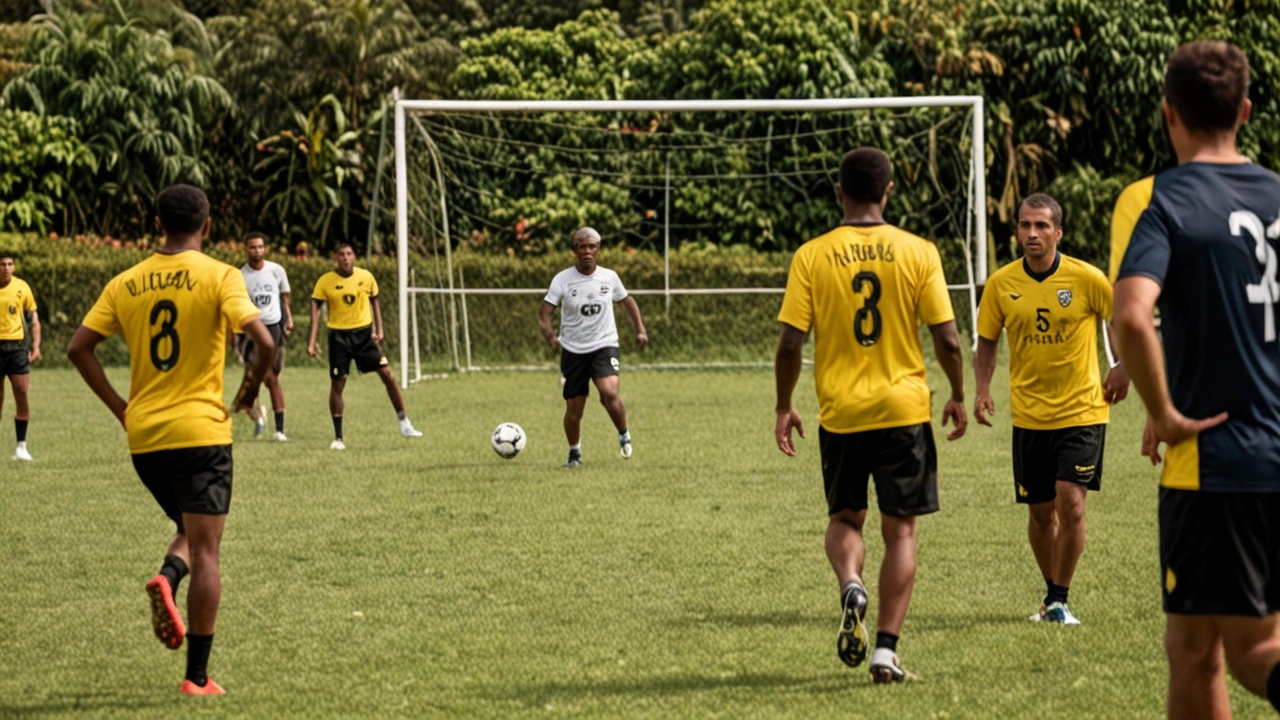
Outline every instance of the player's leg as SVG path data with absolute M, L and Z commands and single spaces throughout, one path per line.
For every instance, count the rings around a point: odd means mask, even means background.
M 588 397 L 585 394 L 565 399 L 566 408 L 563 420 L 563 425 L 569 448 L 569 456 L 565 463 L 565 467 L 575 467 L 582 464 L 581 453 L 581 423 Z
M 238 350 L 244 362 L 244 382 L 250 378 L 252 368 L 255 364 L 258 348 L 247 335 L 237 334 L 236 342 Z M 255 423 L 254 437 L 259 437 L 265 430 L 266 422 L 262 412 L 259 408 L 259 404 L 256 399 L 251 405 L 244 409 L 245 414 Z
M 285 400 L 280 378 L 283 368 L 285 351 L 284 350 L 284 337 L 283 332 L 279 331 L 271 369 L 264 381 L 268 389 L 272 405 L 276 430 L 276 439 L 283 442 L 287 439 L 284 433 Z M 280 328 L 277 324 L 274 328 Z
M 1074 481 L 1058 481 L 1054 507 L 1059 524 L 1059 529 L 1054 547 L 1054 562 L 1051 577 L 1053 582 L 1046 605 L 1051 609 L 1057 602 L 1066 607 L 1068 603 L 1068 592 L 1086 542 L 1086 527 L 1085 512 L 1087 487 Z M 1064 606 L 1063 613 L 1064 619 L 1075 619 Z
M 572 353 L 561 348 L 562 395 L 566 404 L 563 426 L 569 447 L 568 458 L 564 464 L 568 468 L 582 465 L 581 442 L 581 423 L 589 393 L 590 385 L 592 355 Z
M 14 458 L 21 460 L 31 460 L 32 458 L 27 448 L 26 441 L 27 431 L 30 418 L 29 393 L 30 374 L 28 373 L 10 375 L 15 405 L 15 433 L 17 442 Z
M 609 415 L 618 433 L 618 438 L 621 456 L 625 459 L 632 457 L 632 441 L 627 422 L 626 411 L 619 392 L 619 378 L 616 374 L 593 379 L 599 393 L 601 402 Z
M 873 473 L 882 523 L 882 535 L 886 546 L 880 574 L 878 625 L 875 651 L 872 656 L 870 670 L 873 680 L 878 683 L 903 681 L 907 674 L 900 666 L 896 648 L 910 603 L 917 569 L 916 517 L 939 510 L 937 487 L 937 455 L 931 424 L 924 424 L 878 431 L 874 448 Z
M 1211 616 L 1197 615 L 1167 614 L 1165 644 L 1169 667 L 1169 683 L 1167 697 L 1167 713 L 1170 720 L 1228 720 L 1231 716 L 1225 680 L 1222 638 Z
M 820 427 L 819 436 L 824 488 L 828 506 L 828 523 L 824 540 L 826 554 L 837 579 L 841 604 L 841 619 L 837 637 L 837 653 L 842 662 L 855 668 L 865 660 L 869 645 L 869 637 L 865 625 L 868 597 L 862 578 L 865 559 L 865 542 L 862 534 L 867 510 L 867 486 L 870 470 L 864 446 L 864 433 L 843 434 L 830 432 Z
M 220 562 L 220 545 L 232 494 L 232 460 L 231 445 L 193 448 L 175 451 L 178 455 L 173 465 L 179 476 L 174 486 L 180 508 L 189 551 L 191 576 L 188 594 L 188 657 L 186 679 L 181 690 L 189 694 L 221 694 L 221 689 L 207 677 L 207 668 L 221 597 Z
M 175 523 L 176 533 L 170 541 L 160 571 L 150 579 L 145 586 L 150 602 L 154 635 L 169 649 L 177 649 L 182 645 L 186 631 L 176 600 L 180 583 L 190 570 L 190 555 L 173 473 L 179 464 L 175 458 L 182 451 L 171 450 L 131 455 L 132 461 L 139 478 L 165 514 Z
M 1240 616 L 1212 616 L 1222 637 L 1226 662 L 1233 676 L 1247 689 L 1254 694 L 1269 699 L 1280 711 L 1280 614 L 1272 613 L 1261 618 Z
M 331 376 L 331 381 L 329 397 L 329 407 L 334 430 L 334 439 L 330 449 L 345 450 L 342 424 L 345 405 L 343 395 L 348 377 L 345 373 L 339 376 Z
M 1014 427 L 1012 437 L 1012 453 L 1014 476 L 1015 502 L 1028 507 L 1028 540 L 1045 586 L 1045 594 L 1038 610 L 1029 618 L 1035 622 L 1043 619 L 1054 586 L 1053 569 L 1056 545 L 1060 527 L 1055 507 L 1056 493 L 1056 456 L 1053 452 L 1052 440 L 1054 431 L 1032 430 Z
M 384 364 L 378 368 L 377 374 L 383 383 L 394 410 L 396 411 L 401 435 L 405 437 L 421 437 L 422 433 L 414 428 L 407 415 L 404 397 L 397 383 L 389 366 Z
M 1046 620 L 1072 625 L 1080 623 L 1068 608 L 1069 589 L 1086 543 L 1086 497 L 1089 490 L 1100 490 L 1106 425 L 1067 427 L 1051 432 L 1052 455 L 1056 457 L 1055 478 L 1055 509 L 1059 525 L 1054 552 L 1053 577 L 1046 603 Z

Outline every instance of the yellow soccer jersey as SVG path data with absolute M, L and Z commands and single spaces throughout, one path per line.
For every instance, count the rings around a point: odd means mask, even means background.
M 369 271 L 359 268 L 353 268 L 352 276 L 343 277 L 335 271 L 331 271 L 320 277 L 315 286 L 312 298 L 326 303 L 328 307 L 327 327 L 331 329 L 346 330 L 367 327 L 373 323 L 370 298 L 376 298 L 379 294 L 377 282 Z
M 793 258 L 779 321 L 806 332 L 814 329 L 816 386 L 820 407 L 820 425 L 831 432 L 848 433 L 919 424 L 930 421 L 930 398 L 916 317 L 932 326 L 955 319 L 938 252 L 934 244 L 886 223 L 866 226 L 843 225 L 802 245 Z
M 23 313 L 37 311 L 37 306 L 32 292 L 27 283 L 16 277 L 12 277 L 8 285 L 0 289 L 0 341 L 22 341 L 25 336 L 23 321 Z
M 224 370 L 227 327 L 237 331 L 260 313 L 250 299 L 240 270 L 192 250 L 170 255 L 156 253 L 112 279 L 82 323 L 87 328 L 104 336 L 121 333 L 130 351 L 130 387 L 126 423 L 131 454 L 189 447 L 224 445 L 232 442 L 231 419 L 224 404 Z
M 1111 245 L 1108 278 L 1111 283 L 1115 282 L 1132 234 L 1140 216 L 1150 203 L 1154 188 L 1154 176 L 1148 176 L 1129 185 L 1123 190 L 1114 207 L 1110 229 Z
M 1104 398 L 1098 366 L 1097 337 L 1099 318 L 1110 319 L 1112 311 L 1112 290 L 1104 275 L 1095 266 L 1058 253 L 1054 265 L 1046 274 L 1033 277 L 1021 259 L 1000 268 L 987 281 L 979 309 L 978 330 L 981 337 L 998 342 L 1001 330 L 1007 328 L 1010 348 L 1011 415 L 1014 427 L 1043 430 L 1108 423 L 1110 407 Z

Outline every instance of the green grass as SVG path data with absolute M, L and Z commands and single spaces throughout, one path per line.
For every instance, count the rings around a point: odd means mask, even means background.
M 942 512 L 921 520 L 918 582 L 899 651 L 921 683 L 874 687 L 864 669 L 848 670 L 834 655 L 838 594 L 821 546 L 825 520 L 811 373 L 805 372 L 797 396 L 810 436 L 791 460 L 773 445 L 773 381 L 771 372 L 632 372 L 622 378 L 637 454 L 622 462 L 606 414 L 593 399 L 584 424 L 585 467 L 565 471 L 558 381 L 552 373 L 458 375 L 409 389 L 409 412 L 425 438 L 402 440 L 379 382 L 367 376 L 349 383 L 345 454 L 330 452 L 324 370 L 287 370 L 290 443 L 255 442 L 243 417 L 237 425 L 235 496 L 223 546 L 224 597 L 210 672 L 229 690 L 226 698 L 177 700 L 186 653 L 166 651 L 152 636 L 143 584 L 159 565 L 171 527 L 132 473 L 123 432 L 72 371 L 37 368 L 33 377 L 32 464 L 9 463 L 11 396 L 4 410 L 0 559 L 0 717 L 97 716 L 407 717 L 1158 717 L 1163 714 L 1165 681 L 1155 528 L 1156 474 L 1137 454 L 1141 407 L 1131 399 L 1114 413 L 1102 492 L 1089 499 L 1089 543 L 1071 592 L 1079 629 L 1028 623 L 1044 589 L 1025 539 L 1026 510 L 1013 505 L 1004 368 L 998 374 L 996 430 L 976 426 L 958 443 L 939 441 Z M 489 431 L 501 420 L 523 424 L 530 442 L 522 456 L 505 462 L 488 449 Z M 868 580 L 873 597 L 882 545 L 874 518 L 869 524 Z M 1270 712 L 1232 682 L 1232 703 L 1241 718 Z

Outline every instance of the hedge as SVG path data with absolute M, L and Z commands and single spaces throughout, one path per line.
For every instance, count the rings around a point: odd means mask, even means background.
M 617 313 L 624 361 L 661 362 L 770 361 L 777 338 L 776 314 L 782 297 L 776 294 L 672 296 L 669 306 L 661 295 L 636 295 L 652 343 L 642 356 L 637 354 L 629 322 L 621 311 Z M 30 283 L 40 307 L 45 361 L 49 365 L 65 364 L 64 347 L 109 278 L 144 259 L 149 251 L 0 234 L 0 251 L 16 257 L 16 275 Z M 475 365 L 552 364 L 557 356 L 541 341 L 537 325 L 541 293 L 469 297 L 456 303 L 459 320 L 459 357 L 464 362 L 461 326 L 463 307 L 469 320 L 472 361 Z M 726 250 L 704 249 L 673 251 L 670 263 L 672 288 L 784 288 L 790 254 L 754 252 L 744 248 Z M 471 288 L 509 288 L 546 289 L 554 275 L 572 264 L 571 256 L 526 257 L 491 256 L 461 251 L 454 256 L 455 284 Z M 288 364 L 322 366 L 325 358 L 311 359 L 304 353 L 310 315 L 308 298 L 316 280 L 333 266 L 328 258 L 270 257 L 286 269 L 293 290 L 290 303 L 297 327 L 287 346 Z M 451 367 L 449 300 L 438 294 L 416 294 L 423 370 L 439 371 Z M 659 254 L 606 249 L 600 254 L 601 265 L 618 271 L 629 290 L 662 290 L 664 261 Z M 397 264 L 394 257 L 376 256 L 357 261 L 379 280 L 387 336 L 382 349 L 396 365 L 399 355 Z M 415 257 L 412 265 L 418 287 L 446 287 L 443 258 Z M 106 364 L 127 365 L 127 352 L 118 337 L 103 344 L 100 355 Z M 244 261 L 242 251 L 210 246 L 207 254 L 238 266 Z M 967 299 L 954 293 L 957 315 L 967 324 Z

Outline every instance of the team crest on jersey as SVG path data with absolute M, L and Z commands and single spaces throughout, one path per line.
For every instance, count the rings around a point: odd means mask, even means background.
M 14 305 L 10 305 L 9 304 L 8 309 L 10 315 L 16 315 L 17 313 L 17 307 Z
M 1062 289 L 1057 291 L 1057 296 L 1061 306 L 1065 308 L 1069 306 L 1073 297 L 1072 291 L 1069 289 Z
M 354 305 L 356 298 L 356 296 L 351 294 L 345 294 L 342 299 L 346 305 Z
M 608 294 L 609 290 L 608 286 L 606 285 L 601 285 L 600 291 L 602 295 Z
M 578 293 L 577 289 L 575 288 L 571 290 L 571 295 L 572 297 L 576 297 Z

